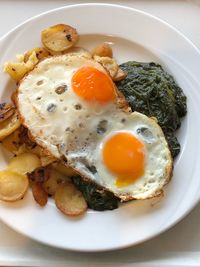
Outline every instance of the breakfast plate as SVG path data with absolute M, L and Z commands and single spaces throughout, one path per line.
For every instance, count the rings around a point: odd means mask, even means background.
M 126 7 L 106 4 L 80 4 L 61 8 L 42 14 L 27 21 L 10 32 L 0 40 L 0 48 L 1 52 L 0 63 L 2 67 L 5 61 L 12 60 L 16 55 L 29 49 L 40 45 L 40 34 L 42 30 L 54 24 L 63 23 L 71 25 L 77 29 L 80 34 L 80 46 L 90 49 L 102 42 L 107 42 L 112 46 L 115 58 L 120 63 L 130 60 L 145 61 L 153 61 L 161 64 L 168 72 L 172 74 L 187 96 L 188 113 L 182 122 L 182 126 L 177 134 L 181 144 L 181 152 L 175 161 L 172 180 L 166 187 L 164 191 L 164 197 L 146 200 L 131 201 L 121 205 L 118 209 L 111 211 L 98 212 L 89 210 L 86 214 L 78 218 L 66 217 L 56 209 L 52 200 L 43 208 L 37 207 L 29 191 L 23 200 L 13 203 L 0 203 L 0 219 L 17 231 L 40 242 L 56 247 L 78 251 L 102 251 L 116 249 L 138 244 L 151 238 L 167 230 L 183 218 L 199 201 L 200 180 L 199 182 L 200 167 L 197 160 L 199 156 L 200 142 L 198 135 L 200 122 L 199 113 L 200 96 L 199 92 L 200 78 L 200 53 L 191 42 L 168 24 L 146 13 Z M 15 84 L 9 80 L 8 76 L 1 71 L 1 99 L 6 100 Z M 6 166 L 9 156 L 1 147 L 0 160 L 2 169 Z

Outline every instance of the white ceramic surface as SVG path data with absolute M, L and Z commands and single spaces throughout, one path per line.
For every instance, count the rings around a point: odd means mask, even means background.
M 50 245 L 74 250 L 89 251 L 109 250 L 139 243 L 152 237 L 164 231 L 181 219 L 198 201 L 200 183 L 198 177 L 200 170 L 194 159 L 197 157 L 199 148 L 198 133 L 199 117 L 194 115 L 199 112 L 198 102 L 200 101 L 198 93 L 200 68 L 200 55 L 194 46 L 183 36 L 168 25 L 149 15 L 132 9 L 108 5 L 83 5 L 68 7 L 44 14 L 29 21 L 14 30 L 1 40 L 0 49 L 4 52 L 0 59 L 0 64 L 14 57 L 16 53 L 22 52 L 39 44 L 40 31 L 49 25 L 61 22 L 74 25 L 82 36 L 81 44 L 88 47 L 93 43 L 105 40 L 112 42 L 115 55 L 120 62 L 130 59 L 143 60 L 152 60 L 162 63 L 165 68 L 172 73 L 184 90 L 188 97 L 188 114 L 183 123 L 179 136 L 182 147 L 182 152 L 176 161 L 173 179 L 166 190 L 165 198 L 156 203 L 152 200 L 132 202 L 124 205 L 117 210 L 100 213 L 90 211 L 82 218 L 74 220 L 65 217 L 57 211 L 51 202 L 42 210 L 35 205 L 30 193 L 23 201 L 13 204 L 0 204 L 0 218 L 9 225 L 18 231 L 36 240 Z M 7 88 L 11 86 L 6 75 L 1 73 L 2 87 Z M 1 153 L 2 168 L 6 163 L 5 153 Z M 6 97 L 7 93 L 2 91 L 1 96 Z M 112 20 L 109 19 L 112 13 Z

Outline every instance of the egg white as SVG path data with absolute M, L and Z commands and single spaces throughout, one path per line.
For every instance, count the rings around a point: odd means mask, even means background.
M 119 112 L 117 118 L 110 115 L 106 131 L 103 135 L 94 134 L 90 143 L 85 146 L 82 145 L 83 143 L 78 144 L 79 149 L 71 150 L 66 153 L 64 152 L 69 163 L 85 177 L 91 180 L 112 192 L 123 201 L 134 199 L 144 199 L 153 197 L 161 194 L 164 185 L 168 183 L 171 177 L 172 171 L 172 158 L 166 141 L 163 132 L 154 119 L 149 118 L 141 113 L 135 112 L 130 114 L 126 114 Z M 120 187 L 116 185 L 117 176 L 111 172 L 109 170 L 105 165 L 102 156 L 102 150 L 105 143 L 111 136 L 121 131 L 131 133 L 144 144 L 145 152 L 145 167 L 144 174 L 132 183 L 126 186 Z M 141 129 L 145 129 L 145 131 L 141 133 Z
M 115 129 L 107 135 L 103 141 L 98 145 L 97 152 L 97 156 L 94 163 L 97 168 L 98 173 L 102 180 L 101 183 L 107 188 L 111 191 L 118 195 L 122 198 L 127 198 L 127 196 L 131 196 L 131 198 L 140 199 L 145 199 L 160 193 L 163 187 L 168 181 L 170 177 L 172 168 L 172 160 L 168 145 L 166 141 L 162 131 L 155 121 L 140 113 L 135 112 L 131 114 L 126 116 L 127 117 L 125 122 L 121 129 Z M 102 150 L 106 141 L 111 136 L 119 132 L 125 132 L 129 133 L 133 135 L 139 140 L 143 143 L 145 151 L 144 150 L 145 158 L 144 174 L 132 183 L 126 186 L 120 187 L 116 186 L 116 181 L 117 177 L 107 169 L 103 161 L 102 154 Z
M 104 113 L 113 108 L 112 104 L 104 107 L 104 109 L 98 105 L 91 105 L 77 96 L 73 91 L 71 87 L 71 80 L 73 75 L 80 67 L 87 66 L 92 66 L 105 73 L 107 73 L 102 66 L 83 53 L 79 54 L 69 54 L 48 58 L 39 63 L 21 82 L 18 88 L 17 105 L 23 121 L 24 125 L 27 126 L 36 143 L 44 147 L 54 156 L 59 158 L 60 154 L 58 148 L 70 133 L 75 138 L 75 133 L 78 134 L 79 128 L 84 128 L 83 121 L 87 121 L 90 117 L 101 116 L 102 111 Z M 64 93 L 60 94 L 56 93 L 56 88 L 67 85 Z M 89 128 L 94 129 L 93 121 L 90 121 Z
M 104 105 L 87 103 L 77 96 L 73 91 L 71 87 L 71 79 L 76 70 L 83 66 L 92 66 L 105 73 L 106 72 L 103 67 L 88 56 L 83 54 L 69 54 L 48 58 L 40 62 L 21 82 L 18 88 L 17 103 L 18 109 L 24 124 L 28 129 L 36 143 L 43 147 L 50 154 L 59 159 L 64 157 L 70 166 L 77 170 L 85 179 L 89 179 L 118 195 L 123 201 L 131 199 L 143 199 L 155 196 L 159 193 L 171 177 L 172 163 L 171 155 L 163 133 L 161 129 L 155 121 L 142 114 L 135 112 L 130 114 L 121 109 L 114 103 Z M 121 188 L 116 186 L 116 177 L 105 166 L 102 159 L 102 147 L 106 139 L 110 135 L 121 130 L 131 132 L 140 140 L 145 144 L 145 172 L 143 176 L 130 185 Z M 56 91 L 57 87 L 66 85 L 66 90 L 59 95 Z M 137 131 L 143 127 L 149 130 L 146 135 Z

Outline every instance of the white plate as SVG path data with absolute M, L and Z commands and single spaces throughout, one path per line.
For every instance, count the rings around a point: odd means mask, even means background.
M 175 163 L 173 179 L 165 190 L 165 197 L 160 200 L 133 201 L 125 204 L 113 211 L 100 212 L 88 211 L 83 217 L 76 219 L 66 217 L 59 212 L 50 200 L 46 208 L 41 208 L 36 205 L 30 193 L 21 201 L 12 204 L 0 203 L 0 216 L 1 220 L 17 231 L 43 243 L 61 248 L 82 251 L 100 251 L 120 248 L 140 243 L 155 236 L 169 228 L 182 219 L 194 206 L 200 198 L 200 165 L 198 161 L 200 154 L 200 140 L 199 136 L 200 128 L 200 95 L 199 91 L 200 85 L 200 54 L 191 42 L 173 28 L 159 19 L 140 11 L 120 6 L 101 4 L 87 4 L 70 6 L 48 12 L 33 18 L 16 28 L 1 39 L 0 46 L 0 61 L 1 67 L 5 61 L 14 59 L 16 54 L 40 45 L 40 36 L 41 30 L 51 25 L 59 23 L 66 23 L 75 26 L 81 35 L 80 45 L 89 48 L 104 41 L 112 42 L 115 57 L 121 62 L 128 60 L 141 60 L 146 61 L 153 60 L 162 64 L 173 75 L 188 97 L 188 114 L 184 119 L 179 134 L 182 150 Z M 1 100 L 8 97 L 14 85 L 2 71 L 0 75 L 2 89 L 0 93 Z M 5 151 L 1 148 L 0 159 L 0 168 L 6 166 L 7 158 Z

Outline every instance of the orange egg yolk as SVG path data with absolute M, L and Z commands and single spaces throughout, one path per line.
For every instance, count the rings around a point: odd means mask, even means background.
M 116 99 L 116 92 L 114 84 L 110 77 L 104 73 L 93 67 L 86 66 L 81 68 L 77 71 L 75 73 L 72 78 L 72 88 L 73 90 L 78 96 L 87 101 L 94 102 L 106 103 L 112 101 Z
M 137 179 L 144 174 L 145 152 L 143 143 L 140 141 L 133 135 L 129 133 L 122 132 L 114 135 L 106 142 L 103 148 L 103 160 L 105 165 L 111 172 L 117 176 L 116 183 L 117 186 L 120 187 L 126 186 L 132 183 Z

